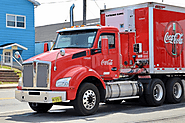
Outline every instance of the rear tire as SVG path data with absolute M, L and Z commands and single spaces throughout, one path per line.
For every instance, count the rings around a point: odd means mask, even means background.
M 184 90 L 183 84 L 180 78 L 176 77 L 174 78 L 170 78 L 168 82 L 167 80 L 166 87 L 166 95 L 167 93 L 166 98 L 166 102 L 171 103 L 180 103 L 183 97 L 184 93 L 183 89 Z
M 166 93 L 164 83 L 159 79 L 153 79 L 151 85 L 150 90 L 150 94 L 146 94 L 145 96 L 147 104 L 151 106 L 157 106 L 162 105 L 165 100 L 165 91 Z
M 29 107 L 30 105 L 31 109 L 39 113 L 44 113 L 51 109 L 51 107 L 54 105 L 50 103 L 35 103 L 29 102 Z
M 99 92 L 97 88 L 94 84 L 89 83 L 85 83 L 81 85 L 77 93 L 76 100 L 75 98 L 73 105 L 74 103 L 74 108 L 80 116 L 81 115 L 88 115 L 93 114 L 97 111 L 99 106 L 100 98 Z

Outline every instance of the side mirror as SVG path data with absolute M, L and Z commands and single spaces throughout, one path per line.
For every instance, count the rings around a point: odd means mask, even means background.
M 106 38 L 102 38 L 101 41 L 102 46 L 101 49 L 102 50 L 102 54 L 105 55 L 109 54 L 109 50 L 108 47 L 109 49 L 108 44 L 108 39 Z
M 59 53 L 62 57 L 63 56 L 65 55 L 65 50 L 64 49 L 60 49 L 60 52 L 58 52 L 56 58 L 54 66 L 54 71 L 56 71 L 57 70 L 56 63 Z
M 60 49 L 60 55 L 63 56 L 65 55 L 65 50 L 64 49 Z
M 44 52 L 45 52 L 49 51 L 48 44 L 49 43 L 44 43 Z

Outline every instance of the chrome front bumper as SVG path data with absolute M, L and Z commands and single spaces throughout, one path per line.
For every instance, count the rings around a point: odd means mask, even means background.
M 62 98 L 62 102 L 66 101 L 66 92 L 64 91 L 32 91 L 20 90 L 16 90 L 15 93 L 15 98 L 20 101 L 23 102 L 28 102 L 43 103 L 53 103 L 52 98 L 56 97 L 60 97 Z

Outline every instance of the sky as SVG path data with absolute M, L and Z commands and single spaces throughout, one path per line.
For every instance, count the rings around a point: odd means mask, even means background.
M 35 0 L 38 1 L 41 5 L 35 8 L 35 25 L 36 27 L 41 26 L 53 24 L 66 22 L 70 22 L 70 8 L 73 3 L 75 4 L 74 11 L 74 21 L 78 21 L 83 19 L 83 0 Z M 147 2 L 155 2 L 162 3 L 162 0 L 86 0 L 87 5 L 87 11 L 86 18 L 89 19 L 100 18 L 100 10 L 103 9 L 105 4 L 107 9 L 112 8 L 130 5 Z M 174 5 L 178 6 L 185 7 L 185 1 L 183 0 L 163 0 L 163 3 L 166 4 Z

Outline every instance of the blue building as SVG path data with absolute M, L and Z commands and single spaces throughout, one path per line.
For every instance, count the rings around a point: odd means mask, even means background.
M 35 36 L 34 17 L 34 8 L 41 4 L 34 0 L 0 0 L 0 56 L 1 54 L 0 60 L 4 62 L 12 62 L 12 59 L 10 59 L 13 55 L 15 51 L 19 51 L 23 59 L 24 60 L 25 60 L 35 55 Z M 11 56 L 9 57 L 6 56 Z

